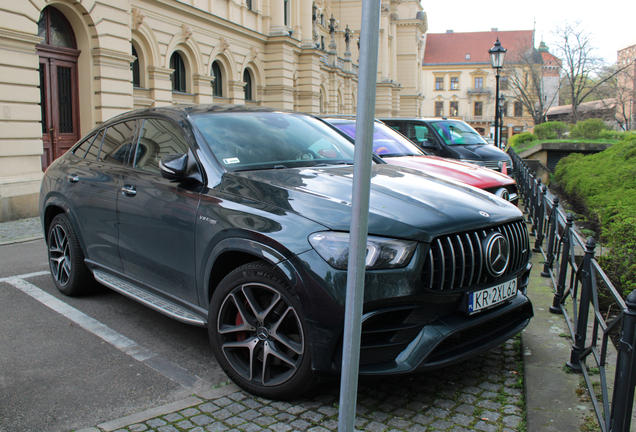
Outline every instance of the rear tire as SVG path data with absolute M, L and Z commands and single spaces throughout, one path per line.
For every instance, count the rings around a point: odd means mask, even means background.
M 51 273 L 54 282 L 59 291 L 63 294 L 69 296 L 76 296 L 84 294 L 88 291 L 95 282 L 91 273 L 84 261 L 85 257 L 77 236 L 69 217 L 63 213 L 56 216 L 51 223 L 47 236 L 48 256 Z
M 250 393 L 270 399 L 282 400 L 292 398 L 308 390 L 313 384 L 309 346 L 301 307 L 291 288 L 274 266 L 261 261 L 256 261 L 239 267 L 226 276 L 219 284 L 212 297 L 209 310 L 209 337 L 217 359 L 225 372 L 236 384 Z

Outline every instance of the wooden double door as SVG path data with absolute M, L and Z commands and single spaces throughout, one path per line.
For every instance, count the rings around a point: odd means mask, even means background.
M 80 137 L 78 78 L 77 60 L 80 52 L 74 49 L 44 45 L 38 45 L 42 126 L 42 137 L 44 151 L 42 157 L 42 169 L 44 170 L 56 159 L 65 153 Z

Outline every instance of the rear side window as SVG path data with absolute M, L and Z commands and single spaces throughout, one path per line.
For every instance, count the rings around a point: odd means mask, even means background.
M 126 164 L 131 147 L 133 142 L 136 120 L 124 122 L 109 126 L 106 130 L 101 146 L 98 159 L 99 161 L 122 165 Z
M 104 134 L 104 129 L 99 132 L 88 137 L 75 149 L 74 153 L 76 156 L 90 160 L 97 160 L 97 158 Z
M 104 135 L 105 135 L 105 130 L 101 130 L 94 140 L 91 146 L 88 150 L 85 156 L 84 155 L 85 159 L 94 161 L 98 160 L 99 151 L 101 147 Z
M 95 140 L 96 134 L 93 134 L 85 139 L 74 151 L 74 154 L 79 157 L 84 158 Z
M 180 128 L 172 123 L 167 121 L 156 119 L 146 119 L 141 130 L 134 161 L 134 167 L 148 171 L 160 173 L 159 164 L 162 157 L 171 154 L 184 154 L 188 152 L 188 144 Z

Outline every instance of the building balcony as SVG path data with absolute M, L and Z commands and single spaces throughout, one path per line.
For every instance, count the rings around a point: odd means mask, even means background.
M 476 95 L 483 94 L 490 95 L 491 91 L 489 88 L 477 87 L 471 87 L 467 89 L 467 93 L 470 95 Z
M 468 123 L 489 122 L 491 123 L 494 122 L 494 116 L 463 116 L 462 120 Z

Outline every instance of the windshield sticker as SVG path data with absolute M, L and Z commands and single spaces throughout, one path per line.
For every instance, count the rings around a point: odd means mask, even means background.
M 240 163 L 240 160 L 237 158 L 226 158 L 228 159 L 223 159 L 223 163 L 226 164 L 231 164 Z

